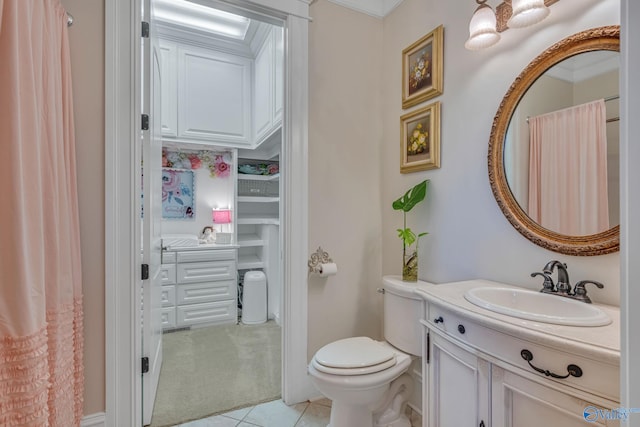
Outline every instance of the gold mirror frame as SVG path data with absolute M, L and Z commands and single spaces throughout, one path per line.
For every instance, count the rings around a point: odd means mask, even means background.
M 619 26 L 608 26 L 587 30 L 566 38 L 550 47 L 532 61 L 515 80 L 505 95 L 495 116 L 489 141 L 488 164 L 490 185 L 497 202 L 503 213 L 516 230 L 537 245 L 553 251 L 568 255 L 593 256 L 619 251 L 619 225 L 600 233 L 584 236 L 572 236 L 560 234 L 547 229 L 534 222 L 522 209 L 512 194 L 506 179 L 503 158 L 505 135 L 512 116 L 519 102 L 532 84 L 550 67 L 565 59 L 580 53 L 599 50 L 620 51 Z

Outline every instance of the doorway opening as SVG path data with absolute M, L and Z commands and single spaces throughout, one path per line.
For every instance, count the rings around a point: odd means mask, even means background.
M 284 90 L 284 22 L 266 22 L 253 15 L 185 1 L 151 0 L 149 7 L 152 12 L 150 49 L 154 50 L 150 83 L 147 87 L 152 99 L 160 97 L 161 112 L 155 116 L 157 134 L 148 140 L 161 139 L 161 158 L 143 149 L 145 172 L 158 170 L 152 180 L 162 180 L 162 189 L 154 189 L 155 182 L 147 187 L 162 194 L 152 195 L 143 210 L 149 218 L 143 218 L 143 259 L 152 259 L 154 244 L 147 244 L 145 221 L 160 216 L 161 261 L 155 283 L 152 269 L 149 283 L 142 285 L 143 305 L 150 300 L 152 309 L 143 309 L 143 325 L 152 325 L 142 338 L 143 353 L 150 353 L 150 373 L 143 377 L 143 424 L 155 427 L 174 425 L 281 398 L 282 362 L 281 316 L 283 264 L 281 254 L 283 204 L 280 175 L 286 173 L 279 163 L 283 144 Z M 159 341 L 158 356 L 151 347 Z M 158 294 L 160 303 L 153 305 Z
M 105 47 L 108 57 L 105 63 L 105 241 L 106 415 L 106 425 L 122 425 L 141 426 L 143 417 L 142 405 L 144 360 L 140 311 L 142 302 L 141 267 L 143 263 L 140 240 L 131 236 L 140 236 L 140 178 L 142 162 L 140 129 L 144 112 L 142 105 L 142 61 L 140 36 L 143 31 L 142 0 L 105 0 Z M 284 23 L 285 67 L 284 91 L 286 99 L 282 129 L 283 143 L 280 161 L 287 173 L 279 178 L 286 203 L 281 204 L 282 231 L 281 252 L 284 270 L 282 275 L 283 293 L 281 312 L 282 324 L 282 399 L 288 406 L 318 395 L 307 375 L 307 307 L 308 207 L 308 49 L 309 3 L 301 0 L 282 0 L 275 5 L 267 0 L 226 0 L 214 3 L 228 8 L 235 7 L 267 19 L 274 19 Z M 214 1 L 192 0 L 211 5 Z

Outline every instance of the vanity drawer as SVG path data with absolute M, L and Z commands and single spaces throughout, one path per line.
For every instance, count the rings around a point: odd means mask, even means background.
M 206 261 L 233 260 L 235 260 L 235 249 L 225 249 L 223 250 L 203 250 L 183 251 L 177 252 L 177 263 L 184 263 Z
M 236 323 L 237 313 L 236 301 L 234 300 L 212 302 L 208 303 L 194 304 L 176 307 L 177 321 L 177 326 L 181 327 L 186 326 L 195 325 L 201 323 Z
M 427 322 L 430 329 L 438 330 L 449 336 L 474 348 L 484 355 L 491 356 L 493 363 L 505 366 L 518 367 L 526 374 L 532 375 L 544 381 L 551 381 L 567 386 L 573 387 L 613 401 L 619 401 L 619 367 L 552 348 L 539 343 L 535 343 L 512 336 L 475 323 L 457 314 L 430 303 L 427 311 L 428 317 Z M 521 354 L 523 350 L 528 350 L 534 358 L 530 361 L 533 366 L 560 376 L 568 375 L 567 367 L 572 364 L 580 367 L 582 371 L 582 376 L 578 377 L 571 376 L 561 379 L 546 375 L 537 371 L 528 364 Z
M 162 285 L 168 285 L 176 283 L 176 264 L 161 264 L 161 281 Z
M 161 323 L 163 329 L 171 329 L 177 327 L 176 320 L 176 311 L 175 307 L 166 307 L 161 309 Z
M 227 280 L 236 280 L 236 267 L 235 260 L 228 260 L 226 261 L 204 262 L 196 262 L 192 263 L 178 264 L 177 269 L 177 275 L 178 283 L 190 283 L 214 281 Z
M 161 293 L 161 302 L 163 307 L 176 306 L 176 292 L 175 285 L 168 285 L 166 286 L 162 286 Z
M 236 281 L 216 281 L 218 282 L 213 282 L 189 284 L 182 284 L 177 287 L 177 302 L 179 305 L 217 301 L 233 299 L 235 302 L 236 294 Z
M 162 254 L 162 262 L 163 264 L 174 263 L 176 262 L 176 252 L 167 251 L 163 251 Z

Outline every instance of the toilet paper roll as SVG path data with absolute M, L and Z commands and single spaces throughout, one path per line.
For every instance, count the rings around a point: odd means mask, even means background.
M 333 263 L 323 263 L 319 265 L 319 270 L 318 274 L 321 278 L 322 277 L 332 276 L 337 274 L 337 264 Z

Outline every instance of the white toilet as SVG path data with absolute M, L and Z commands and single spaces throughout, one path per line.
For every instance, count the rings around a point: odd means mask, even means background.
M 421 356 L 421 330 L 419 321 L 422 317 L 422 299 L 413 293 L 416 283 L 403 282 L 399 276 L 384 276 L 383 280 L 384 296 L 384 342 L 375 341 L 366 337 L 357 337 L 344 339 L 330 343 L 316 352 L 308 368 L 313 382 L 321 393 L 332 400 L 332 406 L 329 427 L 410 427 L 410 422 L 406 416 L 404 409 L 413 389 L 413 380 L 406 372 L 415 356 Z

